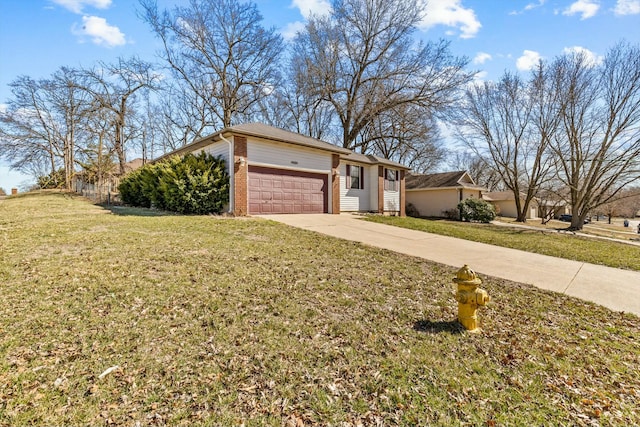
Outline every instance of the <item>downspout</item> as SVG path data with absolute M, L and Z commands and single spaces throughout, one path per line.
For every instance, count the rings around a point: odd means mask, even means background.
M 229 159 L 227 163 L 228 168 L 229 172 L 230 181 L 229 198 L 229 206 L 228 213 L 233 214 L 234 210 L 234 194 L 235 190 L 234 183 L 234 169 L 233 171 L 234 159 L 233 146 L 231 142 L 225 138 L 221 132 L 219 136 L 224 141 L 229 144 Z

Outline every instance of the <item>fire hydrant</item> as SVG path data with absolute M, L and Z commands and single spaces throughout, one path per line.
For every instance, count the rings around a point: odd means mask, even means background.
M 455 297 L 458 302 L 458 321 L 470 332 L 479 332 L 477 314 L 477 310 L 478 306 L 483 306 L 490 301 L 490 297 L 485 290 L 477 287 L 483 282 L 477 276 L 475 272 L 469 268 L 466 264 L 457 272 L 456 278 L 452 279 L 457 285 L 457 291 Z

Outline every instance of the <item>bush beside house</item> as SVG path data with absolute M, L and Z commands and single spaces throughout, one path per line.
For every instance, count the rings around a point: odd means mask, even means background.
M 199 214 L 220 213 L 229 200 L 229 176 L 226 169 L 224 160 L 203 152 L 197 155 L 188 154 L 183 157 L 174 156 L 161 162 L 146 165 L 134 171 L 123 178 L 118 188 L 123 202 L 133 206 L 156 208 L 184 214 Z
M 472 222 L 472 221 L 488 223 L 495 219 L 496 214 L 493 205 L 481 199 L 470 198 L 458 203 L 458 209 L 462 220 Z

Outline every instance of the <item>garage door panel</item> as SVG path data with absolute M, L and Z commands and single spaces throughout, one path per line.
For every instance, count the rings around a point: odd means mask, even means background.
M 249 174 L 248 179 L 249 187 L 249 212 L 254 214 L 265 213 L 328 213 L 328 179 L 327 175 L 296 171 L 282 170 L 253 166 L 249 166 Z

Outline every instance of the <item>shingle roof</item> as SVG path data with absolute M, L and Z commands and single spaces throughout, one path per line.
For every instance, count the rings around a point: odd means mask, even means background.
M 154 160 L 157 161 L 170 156 L 186 153 L 205 147 L 213 142 L 221 139 L 224 134 L 232 133 L 237 135 L 250 136 L 312 148 L 319 149 L 335 153 L 341 154 L 341 158 L 367 164 L 380 164 L 400 169 L 408 170 L 409 168 L 399 163 L 373 155 L 365 155 L 353 152 L 345 148 L 337 146 L 321 140 L 261 123 L 247 123 L 229 127 L 215 133 L 202 138 L 164 155 Z
M 145 161 L 141 158 L 137 158 L 125 163 L 125 171 L 128 172 L 135 170 L 143 166 Z
M 515 197 L 513 191 L 497 191 L 495 192 L 488 192 L 483 194 L 483 199 L 489 201 L 502 201 L 515 200 Z
M 470 183 L 462 181 L 462 179 L 465 175 L 467 171 L 457 171 L 453 172 L 449 172 L 430 174 L 408 174 L 406 178 L 405 185 L 407 190 L 418 189 L 443 188 L 452 187 L 475 188 L 482 189 L 483 187 L 477 185 L 471 181 Z
M 249 123 L 232 126 L 224 130 L 239 134 L 258 137 L 314 148 L 340 153 L 348 154 L 352 152 L 350 150 L 337 146 L 321 140 L 296 133 L 261 123 Z
M 341 156 L 342 160 L 352 161 L 360 163 L 375 165 L 375 164 L 379 164 L 396 168 L 408 170 L 409 168 L 401 164 L 378 156 L 372 155 L 366 155 L 354 152 L 350 152 L 350 154 Z
M 249 123 L 232 126 L 221 130 L 183 146 L 171 152 L 165 154 L 154 160 L 155 162 L 173 155 L 180 155 L 188 153 L 204 147 L 216 141 L 221 140 L 224 134 L 232 133 L 247 136 L 251 136 L 323 150 L 343 154 L 350 154 L 350 150 L 331 144 L 327 142 L 261 123 Z

